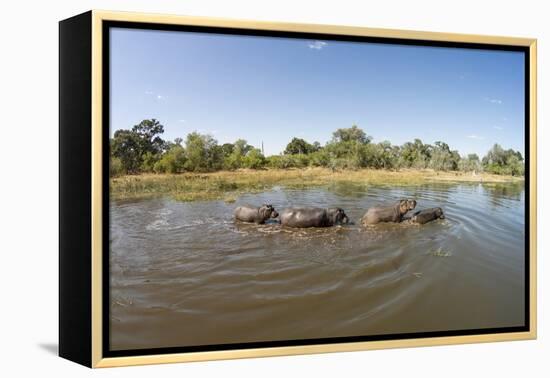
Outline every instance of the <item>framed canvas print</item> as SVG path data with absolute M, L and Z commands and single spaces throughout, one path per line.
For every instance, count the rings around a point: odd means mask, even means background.
M 99 367 L 480 342 L 531 339 L 536 337 L 536 47 L 535 39 L 373 29 L 358 27 L 275 23 L 176 16 L 91 11 L 60 22 L 60 189 L 59 352 L 62 357 L 90 367 Z

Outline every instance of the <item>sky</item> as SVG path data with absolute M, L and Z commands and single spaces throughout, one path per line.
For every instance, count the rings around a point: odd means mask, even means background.
M 212 135 L 221 144 L 242 138 L 259 149 L 263 141 L 266 155 L 280 154 L 294 136 L 311 142 L 318 141 L 323 145 L 331 139 L 333 130 L 357 125 L 377 142 L 386 140 L 399 145 L 418 137 L 425 143 L 444 141 L 463 155 L 476 152 L 481 158 L 495 143 L 524 153 L 524 60 L 521 52 L 395 45 L 338 41 L 242 36 L 170 31 L 160 31 L 114 28 L 111 32 L 110 71 L 111 135 L 118 129 L 129 129 L 144 119 L 157 118 L 165 127 L 164 140 L 173 140 L 194 131 Z

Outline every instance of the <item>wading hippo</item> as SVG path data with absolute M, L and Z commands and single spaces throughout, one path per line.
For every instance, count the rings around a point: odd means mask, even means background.
M 305 228 L 310 227 L 330 227 L 336 225 L 345 224 L 349 223 L 349 219 L 342 208 L 330 208 L 326 209 L 320 208 L 289 208 L 282 211 L 280 217 L 281 225 L 289 227 Z
M 384 207 L 375 207 L 368 209 L 368 210 L 361 220 L 362 224 L 376 224 L 380 222 L 394 222 L 398 223 L 402 221 L 404 215 L 409 211 L 416 207 L 416 201 L 413 199 L 401 199 L 393 205 Z
M 424 224 L 437 219 L 446 219 L 442 209 L 439 207 L 432 208 L 423 210 L 415 212 L 411 218 L 411 222 L 420 224 Z
M 260 207 L 240 206 L 235 209 L 234 214 L 235 220 L 246 222 L 261 224 L 264 224 L 266 220 L 272 218 L 276 218 L 280 215 L 278 213 L 271 204 L 265 204 Z

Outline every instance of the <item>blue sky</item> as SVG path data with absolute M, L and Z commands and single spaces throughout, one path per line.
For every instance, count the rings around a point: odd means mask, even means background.
M 397 145 L 418 138 L 429 144 L 441 139 L 462 154 L 477 153 L 482 157 L 494 143 L 523 152 L 524 138 L 524 62 L 522 53 L 514 52 L 392 45 L 261 37 L 234 36 L 182 32 L 153 31 L 115 28 L 111 33 L 111 134 L 118 129 L 127 129 L 144 119 L 157 118 L 165 127 L 164 139 L 183 138 L 192 131 L 211 134 L 220 143 L 233 142 L 240 137 L 259 148 L 263 140 L 266 155 L 281 153 L 293 136 L 325 144 L 331 137 L 334 130 L 356 124 L 377 142 L 387 140 Z

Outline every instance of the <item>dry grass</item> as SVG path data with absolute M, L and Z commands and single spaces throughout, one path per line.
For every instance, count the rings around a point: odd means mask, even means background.
M 168 195 L 178 200 L 186 201 L 203 200 L 224 200 L 228 202 L 234 202 L 240 194 L 259 192 L 271 189 L 275 186 L 282 186 L 294 188 L 303 188 L 328 185 L 343 182 L 348 182 L 364 185 L 386 185 L 397 186 L 416 185 L 433 182 L 481 182 L 494 183 L 517 182 L 524 180 L 516 177 L 485 174 L 478 174 L 474 176 L 470 173 L 454 172 L 438 172 L 430 170 L 407 170 L 395 171 L 366 169 L 353 171 L 349 170 L 335 172 L 326 168 L 309 168 L 307 169 L 289 169 L 249 170 L 227 171 L 199 174 L 188 173 L 159 175 L 155 174 L 148 174 L 125 176 L 110 179 L 111 199 L 117 199 L 138 198 Z

